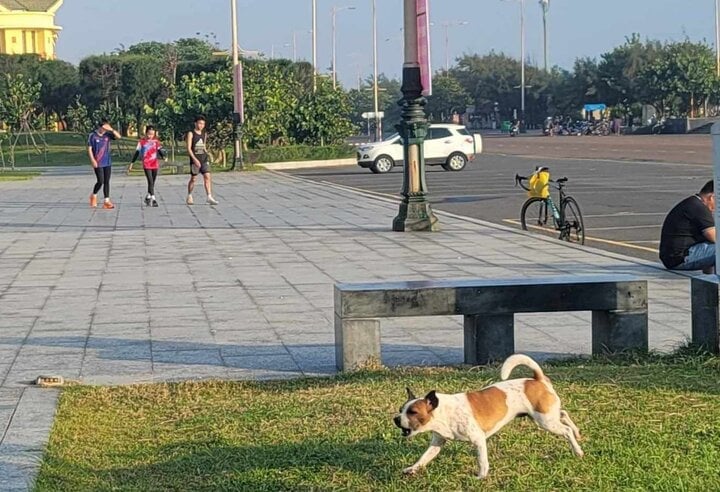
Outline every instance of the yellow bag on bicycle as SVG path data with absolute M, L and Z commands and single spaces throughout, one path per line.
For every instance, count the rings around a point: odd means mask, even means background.
M 539 167 L 530 177 L 528 181 L 529 188 L 528 197 L 547 198 L 550 196 L 550 191 L 549 187 L 550 175 L 548 167 Z

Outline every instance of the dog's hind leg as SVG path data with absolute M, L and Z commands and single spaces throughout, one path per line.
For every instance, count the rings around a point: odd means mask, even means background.
M 479 470 L 478 477 L 482 479 L 486 478 L 489 472 L 489 465 L 487 443 L 485 434 L 482 431 L 478 430 L 469 436 L 471 443 L 476 446 L 478 455 L 478 462 Z
M 564 424 L 572 428 L 574 435 L 577 440 L 581 439 L 581 435 L 578 428 L 569 416 L 568 412 L 564 410 L 560 410 L 560 421 Z
M 565 437 L 571 446 L 576 456 L 580 457 L 584 456 L 584 453 L 577 441 L 575 435 L 575 430 L 569 425 L 561 421 L 561 418 L 556 417 L 557 414 L 550 415 L 536 413 L 533 417 L 540 427 L 552 433 Z
M 403 470 L 403 473 L 407 475 L 412 475 L 424 467 L 438 455 L 442 447 L 447 441 L 437 433 L 434 433 L 429 447 L 418 460 L 414 465 Z

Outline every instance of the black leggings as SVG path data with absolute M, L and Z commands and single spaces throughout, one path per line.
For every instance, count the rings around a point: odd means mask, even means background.
M 104 197 L 109 199 L 110 193 L 111 166 L 105 167 L 98 167 L 93 169 L 95 173 L 97 181 L 95 185 L 93 190 L 93 194 L 97 195 L 101 187 L 103 188 Z
M 154 187 L 156 179 L 157 179 L 158 171 L 157 169 L 144 169 L 144 170 L 148 185 L 148 195 L 154 195 Z

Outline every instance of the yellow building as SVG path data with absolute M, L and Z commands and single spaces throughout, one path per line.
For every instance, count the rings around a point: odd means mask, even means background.
M 55 14 L 62 4 L 64 0 L 0 0 L 0 54 L 37 54 L 46 59 L 54 59 L 56 39 L 61 28 L 55 25 Z

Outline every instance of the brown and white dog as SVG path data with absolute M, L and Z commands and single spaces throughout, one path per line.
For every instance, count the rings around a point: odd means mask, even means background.
M 395 425 L 402 429 L 403 436 L 410 437 L 423 432 L 432 432 L 432 439 L 429 447 L 416 463 L 402 472 L 406 474 L 414 474 L 436 457 L 447 440 L 459 440 L 471 442 L 478 449 L 479 478 L 485 478 L 489 470 L 486 440 L 517 416 L 530 416 L 543 429 L 566 438 L 575 454 L 581 458 L 584 454 L 577 441 L 580 437 L 579 431 L 566 411 L 561 409 L 561 403 L 551 383 L 537 363 L 528 356 L 517 354 L 509 357 L 500 369 L 503 381 L 489 386 L 479 391 L 453 394 L 443 394 L 432 391 L 423 398 L 416 398 L 408 387 L 408 399 L 394 419 Z M 507 380 L 514 368 L 522 364 L 533 370 L 535 377 Z

